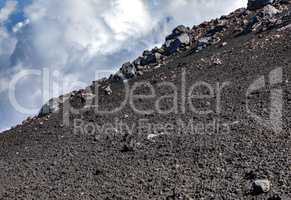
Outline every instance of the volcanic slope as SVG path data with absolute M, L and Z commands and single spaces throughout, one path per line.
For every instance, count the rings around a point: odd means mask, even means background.
M 291 65 L 291 33 L 287 26 L 291 18 L 285 17 L 285 24 L 270 27 L 257 33 L 253 31 L 232 35 L 233 29 L 219 42 L 198 51 L 192 47 L 169 56 L 166 63 L 131 79 L 127 83 L 131 89 L 137 83 L 146 82 L 155 88 L 156 98 L 138 98 L 133 104 L 140 110 L 153 109 L 154 113 L 136 113 L 128 102 L 122 110 L 109 114 L 96 113 L 92 105 L 84 108 L 84 91 L 78 91 L 68 99 L 75 108 L 81 108 L 78 113 L 70 114 L 68 124 L 63 122 L 67 112 L 63 106 L 57 112 L 27 120 L 22 124 L 0 135 L 0 199 L 136 199 L 140 200 L 147 199 L 234 199 L 291 199 L 290 122 L 291 86 L 289 82 Z M 124 85 L 117 81 L 105 80 L 99 88 L 95 82 L 90 88 L 98 90 L 99 109 L 113 109 L 121 103 L 125 95 Z M 178 104 L 178 111 L 167 114 L 160 114 L 155 107 L 158 98 L 167 94 L 173 94 L 173 88 L 160 85 L 166 81 L 171 82 L 177 89 L 177 103 L 171 98 L 161 101 L 159 105 L 162 110 L 168 110 Z M 187 96 L 194 84 L 202 86 L 194 88 L 205 98 L 190 101 L 196 112 L 192 110 L 187 97 L 184 104 L 184 91 Z M 269 113 L 282 113 L 282 120 L 274 122 L 276 126 L 268 126 Z M 110 127 L 118 121 L 133 129 L 128 131 Z M 267 185 L 265 192 L 254 186 L 257 180 L 265 180 Z M 265 80 L 265 84 L 259 84 L 257 90 L 248 93 L 251 87 L 258 80 Z M 135 91 L 140 94 L 149 94 L 149 87 L 142 86 Z M 150 130 L 144 129 L 140 130 L 138 126 L 140 122 L 153 125 Z M 81 131 L 81 122 L 87 128 L 87 132 Z M 165 126 L 169 129 L 153 128 L 154 125 Z M 107 130 L 99 128 L 106 124 L 110 126 Z M 185 127 L 191 122 L 193 129 Z M 262 119 L 263 124 L 253 116 Z M 207 109 L 208 113 L 198 113 Z M 273 106 L 281 110 L 274 111 Z M 288 9 L 284 15 L 289 15 Z M 257 11 L 251 11 L 253 16 Z

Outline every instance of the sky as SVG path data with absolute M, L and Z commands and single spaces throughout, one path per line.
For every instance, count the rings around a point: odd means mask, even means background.
M 181 24 L 191 27 L 204 21 L 219 17 L 241 7 L 246 7 L 247 0 L 124 0 L 29 0 L 0 0 L 0 132 L 19 123 L 27 117 L 36 115 L 43 104 L 49 99 L 79 88 L 84 88 L 93 81 L 117 70 L 124 63 L 133 59 L 142 54 L 143 50 L 150 49 L 163 43 L 165 36 L 169 34 L 174 27 Z

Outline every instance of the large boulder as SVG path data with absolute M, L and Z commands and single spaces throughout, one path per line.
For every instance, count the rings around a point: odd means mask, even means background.
M 250 10 L 254 10 L 259 9 L 269 4 L 271 4 L 275 2 L 275 0 L 248 0 L 248 9 Z
M 146 50 L 148 51 L 144 51 L 143 56 L 141 60 L 141 65 L 143 66 L 155 63 L 157 62 L 155 55 L 153 52 Z
M 124 64 L 123 64 L 119 72 L 120 72 L 120 73 L 123 77 L 121 78 L 126 79 L 130 79 L 134 77 L 136 73 L 135 67 L 132 63 L 128 62 Z
M 170 55 L 176 52 L 184 47 L 189 46 L 191 43 L 190 30 L 189 28 L 182 25 L 178 26 L 173 30 L 171 34 L 166 37 L 166 41 L 163 47 L 166 51 L 166 55 Z
M 190 38 L 188 34 L 186 33 L 184 33 L 180 35 L 176 38 L 180 41 L 181 44 L 189 45 L 190 43 Z
M 173 33 L 178 34 L 185 33 L 189 31 L 188 28 L 183 25 L 180 25 L 176 27 L 173 31 Z
M 170 40 L 175 39 L 179 36 L 185 33 L 188 33 L 189 31 L 189 29 L 183 25 L 180 25 L 178 26 L 173 30 L 171 34 L 166 37 L 166 40 Z
M 161 60 L 162 60 L 163 56 L 161 53 L 157 52 L 153 55 L 155 55 L 155 59 L 158 64 Z
M 142 61 L 143 57 L 139 57 L 133 61 L 133 64 L 136 66 L 140 66 Z
M 250 32 L 259 33 L 267 30 L 275 26 L 276 26 L 277 23 L 280 23 L 280 21 L 278 17 L 276 17 L 277 14 L 283 12 L 272 5 L 266 5 L 254 16 L 249 20 L 247 25 L 244 29 L 243 33 L 245 34 Z M 278 2 L 280 1 L 275 1 Z
M 176 52 L 182 47 L 189 46 L 191 41 L 190 36 L 186 33 L 182 33 L 184 34 L 181 34 L 175 38 L 174 39 L 166 40 L 165 46 L 168 53 L 168 54 L 172 54 Z
M 173 40 L 167 40 L 165 44 L 166 49 L 168 54 L 170 55 L 176 52 L 177 52 L 177 51 L 181 45 L 182 45 L 180 41 L 176 39 L 171 39 Z

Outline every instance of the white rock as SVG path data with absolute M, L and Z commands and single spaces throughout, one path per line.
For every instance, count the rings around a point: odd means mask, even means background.
M 216 58 L 215 60 L 214 58 L 213 64 L 218 65 L 222 65 L 222 61 L 218 58 Z
M 148 140 L 151 140 L 162 135 L 164 135 L 164 133 L 159 133 L 161 134 L 149 134 L 147 137 Z
M 273 6 L 271 5 L 266 5 L 263 10 L 263 14 L 266 16 L 272 17 L 277 14 L 281 12 Z
M 147 137 L 148 140 L 150 140 L 154 138 L 160 136 L 156 134 L 149 134 Z
M 159 53 L 155 53 L 155 58 L 157 63 L 158 62 L 161 60 L 162 56 L 163 55 Z
M 190 44 L 190 38 L 188 34 L 187 33 L 183 33 L 185 34 L 180 34 L 182 35 L 178 36 L 178 40 L 183 44 L 187 44 L 186 45 Z
M 259 192 L 265 193 L 269 192 L 271 188 L 271 184 L 269 180 L 265 179 L 261 179 L 263 180 L 255 180 L 254 183 L 254 189 Z
M 227 45 L 229 43 L 225 42 L 224 42 L 220 45 L 223 47 Z
M 104 88 L 104 90 L 107 95 L 111 95 L 113 93 L 110 86 L 108 86 Z

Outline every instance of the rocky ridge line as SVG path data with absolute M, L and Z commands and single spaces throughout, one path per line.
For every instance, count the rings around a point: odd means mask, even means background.
M 113 92 L 111 89 L 110 85 L 115 82 L 120 82 L 137 77 L 161 67 L 169 62 L 170 58 L 183 52 L 197 53 L 210 46 L 216 45 L 218 48 L 227 45 L 227 39 L 251 33 L 258 34 L 276 28 L 280 31 L 291 29 L 291 13 L 288 9 L 288 6 L 291 2 L 290 0 L 248 0 L 248 8 L 240 8 L 230 14 L 208 22 L 204 22 L 197 26 L 191 28 L 181 25 L 175 28 L 170 35 L 167 36 L 164 43 L 160 48 L 156 47 L 151 50 L 145 50 L 142 55 L 133 61 L 124 63 L 117 73 L 113 74 L 108 78 L 104 78 L 93 82 L 93 84 L 84 90 L 76 91 L 52 99 L 40 109 L 39 116 L 44 116 L 58 111 L 62 103 L 77 95 L 84 97 L 92 95 L 91 87 L 98 83 L 107 95 L 111 95 Z M 218 64 L 222 61 L 216 59 L 214 62 Z

